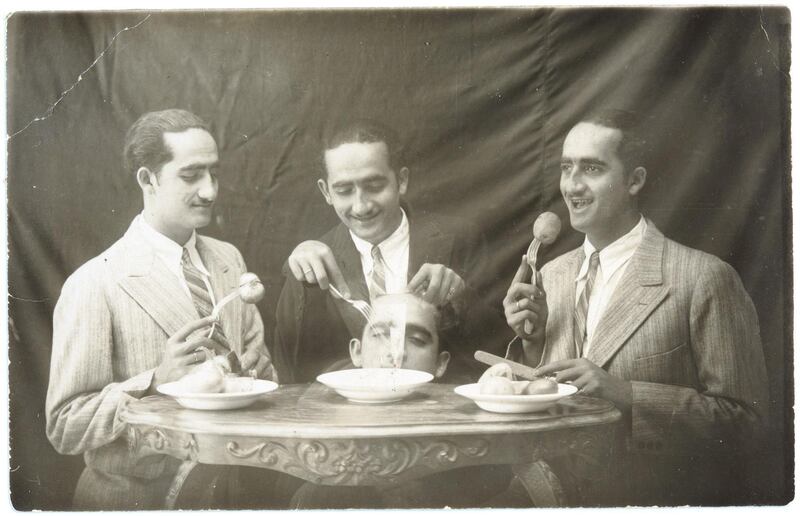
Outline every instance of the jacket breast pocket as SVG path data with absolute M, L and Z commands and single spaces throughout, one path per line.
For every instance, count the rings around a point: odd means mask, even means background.
M 634 359 L 634 368 L 631 380 L 676 385 L 691 386 L 695 384 L 696 373 L 690 347 L 685 342 L 672 349 Z

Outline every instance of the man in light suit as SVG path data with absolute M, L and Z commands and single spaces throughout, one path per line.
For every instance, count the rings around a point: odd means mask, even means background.
M 127 170 L 135 177 L 143 193 L 144 209 L 120 240 L 78 269 L 66 280 L 54 314 L 54 329 L 50 379 L 46 401 L 47 435 L 58 452 L 65 454 L 84 454 L 86 466 L 79 480 L 74 499 L 74 509 L 153 509 L 162 507 L 180 461 L 166 456 L 133 457 L 127 448 L 126 427 L 116 416 L 127 402 L 152 393 L 162 384 L 178 379 L 206 357 L 199 348 L 206 347 L 220 352 L 236 351 L 244 369 L 255 369 L 259 377 L 275 377 L 266 347 L 262 322 L 255 306 L 233 302 L 224 309 L 212 339 L 206 338 L 210 326 L 215 323 L 209 315 L 209 306 L 238 286 L 240 275 L 247 271 L 241 255 L 232 245 L 195 233 L 210 222 L 217 194 L 218 156 L 216 144 L 203 120 L 183 110 L 168 110 L 144 114 L 127 132 L 124 155 Z
M 621 111 L 605 111 L 574 126 L 563 143 L 560 189 L 569 211 L 571 226 L 587 235 L 582 246 L 546 264 L 532 285 L 524 282 L 527 267 L 523 260 L 504 301 L 507 323 L 523 341 L 521 347 L 510 346 L 509 355 L 537 367 L 540 375 L 554 375 L 559 382 L 571 382 L 586 394 L 612 400 L 623 414 L 620 439 L 610 478 L 599 480 L 607 498 L 583 502 L 620 505 L 732 504 L 745 492 L 748 472 L 739 452 L 758 446 L 767 407 L 766 371 L 755 309 L 734 269 L 717 258 L 669 240 L 638 210 L 637 199 L 648 174 L 642 163 L 642 144 L 635 115 Z M 525 332 L 525 321 L 531 321 L 532 333 Z
M 408 291 L 415 292 L 443 311 L 442 339 L 450 344 L 452 359 L 449 368 L 452 374 L 467 378 L 478 375 L 472 355 L 476 346 L 499 353 L 506 338 L 496 334 L 506 329 L 500 311 L 489 307 L 472 287 L 471 279 L 478 277 L 484 264 L 485 245 L 475 232 L 466 230 L 464 222 L 441 216 L 413 212 L 401 201 L 409 183 L 409 170 L 404 164 L 401 143 L 396 133 L 385 125 L 369 120 L 359 120 L 339 127 L 325 142 L 324 177 L 318 180 L 318 186 L 326 202 L 333 207 L 341 222 L 318 240 L 302 242 L 292 252 L 285 269 L 286 279 L 276 311 L 275 357 L 282 379 L 297 382 L 313 381 L 317 375 L 349 358 L 348 341 L 361 336 L 366 320 L 344 300 L 330 294 L 328 287 L 331 282 L 344 296 L 367 301 L 381 295 Z

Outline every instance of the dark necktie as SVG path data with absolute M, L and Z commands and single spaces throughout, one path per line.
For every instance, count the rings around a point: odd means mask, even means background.
M 587 319 L 589 302 L 599 263 L 599 254 L 596 250 L 591 256 L 585 286 L 581 295 L 575 308 L 573 320 L 573 335 L 578 358 L 583 355 L 583 348 L 587 334 Z
M 184 276 L 194 304 L 198 314 L 202 318 L 211 315 L 213 308 L 213 304 L 202 274 L 194 265 L 191 261 L 188 250 L 183 248 L 182 258 L 181 262 Z M 231 349 L 229 344 L 220 324 L 216 324 L 216 328 L 212 335 L 213 340 L 227 349 Z
M 373 262 L 371 277 L 372 288 L 370 290 L 371 299 L 373 299 L 386 294 L 385 267 L 381 252 L 378 246 L 374 245 L 371 250 L 371 254 Z

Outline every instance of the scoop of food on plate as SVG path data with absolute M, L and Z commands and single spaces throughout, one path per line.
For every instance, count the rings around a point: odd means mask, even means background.
M 491 365 L 480 378 L 478 382 L 473 384 L 461 385 L 455 388 L 455 393 L 470 399 L 481 408 L 490 412 L 507 413 L 520 413 L 544 411 L 556 404 L 559 400 L 577 392 L 577 387 L 569 384 L 559 384 L 554 379 L 537 376 L 533 368 L 481 351 L 476 351 L 475 358 L 480 361 Z M 524 378 L 523 380 L 515 380 L 516 376 Z
M 554 380 L 547 378 L 538 378 L 529 381 L 527 380 L 515 381 L 511 366 L 505 363 L 497 363 L 486 370 L 479 380 L 480 394 L 526 395 L 533 394 L 549 394 L 558 392 L 558 384 Z
M 232 352 L 227 355 L 214 356 L 214 352 L 204 347 L 200 347 L 207 357 L 205 361 L 193 367 L 191 371 L 175 382 L 177 387 L 188 393 L 221 393 L 244 392 L 252 390 L 255 380 L 251 377 L 241 377 L 233 372 L 232 358 L 238 360 Z

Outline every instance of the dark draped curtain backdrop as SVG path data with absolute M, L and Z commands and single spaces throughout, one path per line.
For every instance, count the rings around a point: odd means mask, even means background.
M 48 381 L 53 309 L 66 276 L 119 238 L 142 206 L 136 180 L 122 171 L 121 152 L 125 131 L 142 112 L 177 107 L 191 110 L 210 122 L 221 153 L 220 193 L 215 222 L 204 233 L 230 241 L 241 250 L 250 269 L 262 278 L 269 294 L 260 306 L 267 328 L 274 324 L 274 310 L 282 283 L 281 265 L 297 242 L 320 236 L 338 221 L 315 187 L 322 134 L 341 119 L 366 116 L 385 120 L 406 137 L 411 180 L 407 199 L 415 211 L 436 211 L 472 221 L 485 233 L 493 261 L 478 285 L 497 306 L 530 239 L 532 222 L 539 213 L 550 209 L 569 222 L 558 188 L 560 145 L 569 127 L 594 107 L 634 108 L 646 118 L 651 140 L 648 180 L 641 207 L 661 230 L 678 242 L 715 254 L 735 266 L 757 307 L 770 381 L 772 445 L 753 477 L 750 496 L 754 503 L 782 503 L 792 491 L 793 451 L 789 154 L 789 12 L 781 8 L 687 9 L 576 9 L 214 12 L 20 13 L 8 18 L 8 151 L 11 499 L 18 509 L 67 508 L 83 459 L 57 455 L 45 438 L 44 400 Z M 580 235 L 568 229 L 542 257 L 547 261 L 581 243 Z

